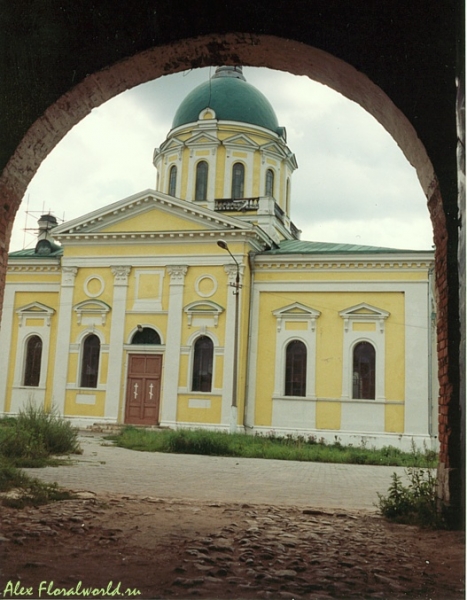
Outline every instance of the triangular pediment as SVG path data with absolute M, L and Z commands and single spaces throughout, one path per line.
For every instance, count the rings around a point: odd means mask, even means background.
M 171 151 L 178 152 L 182 150 L 184 146 L 184 142 L 175 137 L 172 137 L 161 144 L 160 148 L 155 150 L 157 155 L 163 152 L 165 154 Z
M 217 146 L 221 143 L 217 138 L 204 132 L 194 135 L 193 137 L 186 141 L 186 146 L 190 147 L 197 146 L 206 146 L 210 147 Z
M 281 145 L 275 142 L 269 142 L 261 146 L 261 151 L 266 154 L 268 154 L 277 158 L 286 158 L 287 154 L 284 149 Z
M 339 314 L 342 318 L 365 319 L 387 319 L 390 313 L 382 309 L 373 306 L 366 303 L 360 303 L 360 304 L 350 307 L 349 308 L 339 312 Z
M 22 314 L 29 313 L 27 314 L 32 315 L 45 316 L 53 314 L 55 310 L 39 302 L 33 302 L 23 306 L 16 310 L 17 313 Z
M 226 147 L 243 148 L 247 148 L 256 150 L 260 146 L 255 142 L 248 136 L 244 134 L 238 134 L 227 139 L 222 142 Z
M 148 234 L 192 231 L 233 230 L 237 229 L 242 230 L 250 229 L 249 225 L 228 215 L 221 215 L 205 207 L 151 190 L 145 191 L 63 224 L 54 229 L 54 235 L 57 239 L 68 238 L 72 236 L 92 234 L 106 235 L 117 234 Z
M 294 303 L 280 309 L 273 311 L 273 315 L 279 318 L 318 318 L 322 312 L 297 302 Z

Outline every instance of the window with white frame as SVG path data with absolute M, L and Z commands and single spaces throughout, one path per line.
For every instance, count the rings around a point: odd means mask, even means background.
M 26 342 L 26 347 L 24 371 L 23 385 L 29 387 L 38 387 L 40 382 L 41 367 L 43 343 L 41 338 L 37 335 L 31 335 Z
M 174 164 L 170 169 L 169 174 L 169 178 L 168 195 L 175 197 L 176 195 L 177 173 L 177 168 Z
M 289 342 L 286 347 L 285 372 L 285 396 L 306 396 L 307 362 L 307 350 L 305 344 L 300 340 L 295 339 Z
M 265 188 L 265 195 L 273 197 L 274 195 L 274 173 L 272 169 L 267 169 L 266 173 Z
M 207 197 L 208 175 L 208 163 L 204 160 L 197 163 L 196 170 L 195 197 L 195 200 L 200 201 L 204 201 Z
M 212 340 L 207 336 L 201 335 L 203 336 L 198 337 L 194 345 L 192 379 L 192 391 L 211 392 L 212 386 L 213 363 L 214 347 Z
M 385 396 L 385 323 L 391 313 L 365 303 L 361 303 L 339 312 L 344 322 L 343 350 L 342 399 L 371 400 L 384 400 Z
M 233 164 L 232 171 L 232 188 L 231 195 L 232 199 L 243 198 L 244 196 L 244 186 L 245 172 L 244 165 L 238 162 Z
M 274 397 L 278 398 L 285 397 L 298 397 L 315 398 L 316 364 L 316 320 L 320 317 L 321 312 L 297 302 L 276 310 L 272 313 L 276 320 L 276 349 Z
M 375 399 L 375 390 L 376 352 L 374 346 L 369 342 L 365 341 L 361 341 L 354 345 L 353 352 L 352 387 L 352 398 L 357 399 Z
M 80 375 L 80 387 L 87 388 L 97 388 L 100 357 L 100 340 L 98 336 L 94 334 L 90 334 L 83 339 L 82 346 L 81 370 Z

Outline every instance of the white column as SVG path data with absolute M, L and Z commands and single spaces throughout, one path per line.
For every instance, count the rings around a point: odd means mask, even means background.
M 114 276 L 113 298 L 111 328 L 109 347 L 108 367 L 104 418 L 114 421 L 118 421 L 118 413 L 121 395 L 123 388 L 123 353 L 126 303 L 128 284 L 128 276 L 131 270 L 130 266 L 112 266 L 111 271 Z
M 75 278 L 79 268 L 64 266 L 62 269 L 62 277 L 60 295 L 56 349 L 54 370 L 52 404 L 58 409 L 61 414 L 64 414 L 66 388 L 68 373 L 68 360 L 69 356 L 72 309 Z
M 181 340 L 183 308 L 183 292 L 185 276 L 189 267 L 182 265 L 180 266 L 171 266 L 167 267 L 167 271 L 170 276 L 169 299 L 167 331 L 163 385 L 161 403 L 161 426 L 174 426 L 176 422 L 178 391 L 180 372 L 180 362 Z
M 14 310 L 15 290 L 9 286 L 5 286 L 2 321 L 0 328 L 0 348 L 4 349 L 0 354 L 0 402 L 1 412 L 6 411 L 7 391 L 7 387 L 9 368 L 9 361 L 14 355 L 11 348 L 12 336 L 12 331 L 14 319 Z M 18 347 L 14 351 L 18 353 Z
M 222 405 L 221 416 L 221 424 L 226 425 L 230 425 L 233 394 L 233 372 L 235 337 L 235 305 L 236 299 L 234 294 L 235 288 L 231 286 L 235 283 L 237 271 L 236 265 L 232 264 L 224 265 L 225 272 L 228 276 L 227 284 L 228 288 L 227 297 L 226 320 L 224 347 L 224 360 Z M 244 269 L 243 265 L 240 265 L 240 282 L 241 284 Z M 241 288 L 239 291 L 239 310 L 241 313 Z M 241 322 L 240 315 L 239 316 L 239 323 Z M 237 377 L 240 371 L 238 368 Z M 239 389 L 237 385 L 237 394 Z M 239 330 L 241 329 L 239 324 Z

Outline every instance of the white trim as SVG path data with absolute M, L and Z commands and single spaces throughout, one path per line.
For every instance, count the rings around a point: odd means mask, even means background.
M 134 301 L 132 309 L 135 312 L 156 312 L 162 310 L 162 298 L 164 278 L 166 272 L 164 268 L 156 269 L 148 269 L 134 268 L 134 275 L 135 282 L 134 291 Z M 138 298 L 140 279 L 141 275 L 159 276 L 159 284 L 157 294 L 154 298 Z
M 198 277 L 195 282 L 195 290 L 198 295 L 203 298 L 208 298 L 214 295 L 217 291 L 218 287 L 218 283 L 216 278 L 211 275 L 205 274 Z M 211 292 L 207 293 L 203 293 L 199 290 L 201 282 L 206 279 L 209 280 L 213 283 L 213 287 Z
M 353 397 L 353 352 L 357 344 L 361 342 L 368 342 L 375 348 L 375 400 L 385 400 L 386 364 L 385 349 L 386 345 L 385 338 L 385 329 L 382 323 L 391 316 L 389 312 L 367 304 L 363 303 L 340 311 L 339 315 L 343 320 L 344 333 L 343 333 L 342 368 L 342 400 L 358 400 Z M 353 331 L 353 324 L 357 321 L 375 325 L 375 331 Z M 369 312 L 363 313 L 354 312 L 363 309 Z
M 100 296 L 103 292 L 105 288 L 105 283 L 103 278 L 99 275 L 94 274 L 87 277 L 83 285 L 83 290 L 86 295 L 90 298 L 96 298 Z M 89 292 L 88 286 L 90 282 L 95 279 L 100 282 L 100 287 L 98 292 L 94 293 Z

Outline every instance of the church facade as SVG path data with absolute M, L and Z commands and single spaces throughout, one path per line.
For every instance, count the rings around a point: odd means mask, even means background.
M 40 217 L 37 247 L 10 253 L 0 336 L 0 406 L 5 414 L 14 414 L 28 403 L 54 407 L 81 426 L 98 422 L 170 427 L 213 428 L 251 433 L 312 436 L 331 442 L 409 447 L 435 444 L 437 390 L 434 365 L 433 253 L 304 241 L 290 219 L 291 181 L 297 163 L 268 99 L 245 81 L 241 68 L 219 67 L 210 80 L 195 89 L 181 102 L 166 140 L 154 153 L 157 186 L 58 226 L 52 215 Z

